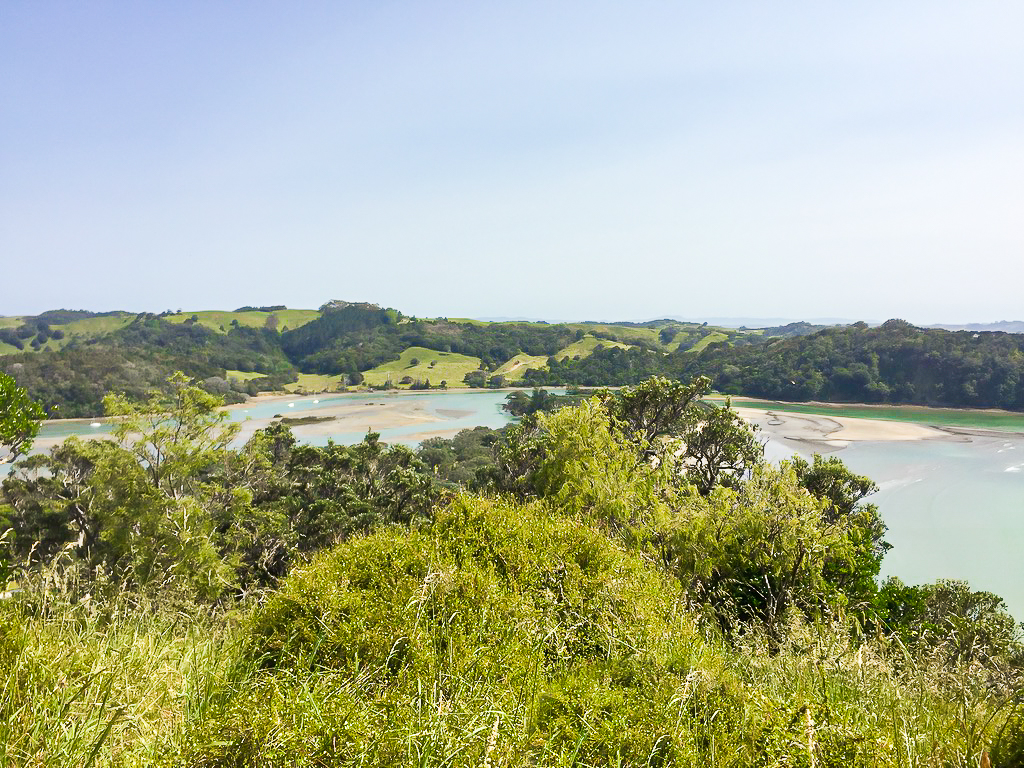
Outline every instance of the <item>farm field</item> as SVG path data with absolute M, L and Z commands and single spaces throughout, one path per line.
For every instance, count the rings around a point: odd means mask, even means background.
M 442 352 L 419 347 L 411 347 L 403 351 L 399 360 L 385 363 L 364 373 L 364 380 L 366 384 L 378 386 L 387 383 L 389 377 L 395 386 L 409 386 L 399 384 L 400 380 L 407 376 L 416 379 L 424 380 L 429 379 L 432 385 L 436 385 L 445 380 L 449 387 L 466 387 L 463 379 L 466 374 L 479 369 L 480 358 L 453 353 Z
M 263 328 L 271 315 L 277 315 L 277 330 L 282 331 L 286 329 L 292 330 L 320 316 L 319 310 L 295 309 L 288 309 L 272 312 L 251 311 L 239 312 L 208 310 L 182 313 L 166 316 L 168 322 L 181 323 L 195 315 L 199 324 L 214 331 L 225 333 L 230 329 L 233 321 L 237 321 L 240 326 L 255 328 Z
M 295 393 L 318 394 L 324 392 L 337 391 L 343 386 L 344 376 L 340 375 L 310 374 L 298 373 L 298 381 L 284 385 L 286 391 Z
M 615 347 L 626 349 L 632 345 L 598 338 L 588 334 L 584 338 L 569 345 L 558 352 L 555 356 L 558 360 L 562 360 L 566 358 L 585 357 L 591 355 L 598 346 L 609 347 Z
M 703 338 L 690 348 L 689 352 L 695 354 L 700 352 L 710 344 L 727 340 L 728 336 L 724 333 L 718 331 L 714 331 L 707 336 Z
M 257 372 L 246 372 L 235 370 L 230 370 L 226 370 L 225 378 L 229 379 L 236 379 L 244 382 L 263 377 L 265 374 Z
M 543 356 L 532 356 L 524 353 L 517 355 L 496 370 L 495 369 L 494 374 L 503 376 L 512 381 L 518 380 L 529 369 L 541 369 L 545 367 L 547 363 L 547 357 Z

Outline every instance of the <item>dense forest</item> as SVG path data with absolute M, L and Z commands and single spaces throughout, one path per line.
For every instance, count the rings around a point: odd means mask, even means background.
M 314 318 L 290 329 L 278 323 L 276 312 L 288 312 L 279 306 L 241 308 L 240 312 L 265 313 L 266 324 L 254 328 L 233 320 L 216 328 L 202 323 L 196 315 L 175 323 L 169 315 L 140 314 L 104 334 L 66 336 L 60 325 L 107 315 L 62 309 L 24 320 L 19 326 L 0 329 L 12 352 L 0 356 L 0 370 L 10 374 L 55 416 L 100 416 L 105 393 L 122 393 L 138 401 L 178 369 L 199 380 L 208 391 L 235 402 L 259 391 L 278 390 L 304 373 L 336 377 L 339 386 L 360 384 L 370 369 L 399 360 L 410 349 L 460 355 L 470 365 L 460 370 L 455 385 L 494 386 L 517 383 L 529 386 L 626 386 L 656 375 L 683 381 L 705 374 L 720 392 L 791 401 L 862 402 L 1024 410 L 1024 334 L 923 329 L 895 319 L 873 328 L 863 324 L 824 328 L 803 323 L 764 329 L 719 329 L 671 321 L 607 324 L 488 323 L 415 318 L 370 304 L 331 302 Z M 422 388 L 427 380 L 399 373 L 394 381 Z M 429 373 L 435 387 L 444 378 Z
M 731 410 L 704 404 L 710 381 L 653 378 L 625 390 L 509 398 L 522 421 L 502 430 L 477 429 L 427 441 L 417 450 L 383 445 L 373 433 L 358 445 L 301 446 L 281 423 L 260 431 L 238 449 L 219 400 L 176 373 L 162 394 L 142 402 L 108 395 L 104 407 L 119 419 L 111 439 L 68 440 L 47 454 L 21 458 L 0 488 L 0 762 L 6 765 L 174 766 L 352 765 L 503 766 L 824 766 L 1019 765 L 1024 756 L 1024 652 L 1019 629 L 998 597 L 952 580 L 917 586 L 878 580 L 887 529 L 869 499 L 875 485 L 834 458 L 767 464 L 756 436 Z M 23 389 L 0 373 L 0 459 L 24 457 L 42 414 Z

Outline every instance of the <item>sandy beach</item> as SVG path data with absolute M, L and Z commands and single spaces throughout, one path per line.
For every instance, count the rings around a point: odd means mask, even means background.
M 839 450 L 853 442 L 870 441 L 955 440 L 966 438 L 958 437 L 947 430 L 914 423 L 883 420 L 785 412 L 734 406 L 736 413 L 749 423 L 758 426 L 762 433 L 774 439 L 814 444 L 816 448 Z

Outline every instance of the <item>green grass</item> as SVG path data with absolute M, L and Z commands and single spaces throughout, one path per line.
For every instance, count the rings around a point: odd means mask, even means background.
M 403 351 L 399 360 L 383 364 L 364 373 L 365 383 L 377 386 L 385 384 L 389 377 L 395 386 L 400 386 L 399 381 L 406 376 L 422 380 L 429 379 L 432 385 L 437 385 L 443 380 L 451 387 L 465 387 L 463 379 L 466 374 L 479 369 L 480 358 L 453 353 L 442 352 L 419 347 L 411 347 Z M 413 359 L 419 360 L 417 364 L 412 363 Z
M 314 394 L 338 390 L 344 385 L 344 375 L 332 375 L 299 373 L 297 381 L 284 386 L 285 390 L 289 392 Z
M 53 330 L 62 330 L 65 335 L 63 339 L 48 339 L 46 343 L 41 345 L 38 351 L 47 350 L 59 350 L 75 338 L 92 338 L 116 331 L 130 323 L 136 315 L 129 313 L 122 313 L 117 315 L 79 319 L 63 325 L 50 325 Z M 19 351 L 9 345 L 0 344 L 0 354 L 8 354 Z M 31 338 L 24 340 L 26 352 L 36 351 L 30 345 Z M 9 325 L 4 326 L 1 322 L 21 318 L 0 318 L 0 327 L 12 327 Z
M 567 326 L 574 330 L 583 330 L 588 336 L 594 332 L 614 334 L 621 341 L 627 343 L 631 342 L 651 344 L 662 346 L 659 337 L 659 329 L 642 327 L 622 326 L 611 324 L 592 324 L 588 323 L 582 324 L 572 323 Z
M 236 379 L 243 382 L 248 381 L 265 376 L 266 374 L 255 372 L 246 372 L 234 370 L 226 370 L 225 378 L 230 379 Z
M 77 766 L 138 768 L 167 763 L 160 759 L 186 748 L 182 738 L 185 722 L 213 708 L 225 683 L 238 673 L 236 634 L 228 624 L 172 611 L 156 612 L 132 602 L 108 604 L 105 610 L 96 610 L 84 601 L 75 606 L 44 598 L 47 608 L 32 617 L 20 617 L 0 600 L 0 766 Z M 23 647 L 13 658 L 2 659 L 5 639 Z
M 514 357 L 497 369 L 494 373 L 504 375 L 508 380 L 513 381 L 520 379 L 527 369 L 542 369 L 546 367 L 548 358 L 545 356 L 533 356 L 522 353 Z
M 787 412 L 857 418 L 864 418 L 916 423 L 937 426 L 952 426 L 1024 432 L 1024 414 L 992 409 L 969 409 L 937 408 L 921 406 L 852 404 L 794 403 L 762 400 L 737 396 L 733 396 L 732 401 L 735 406 Z M 724 396 L 712 396 L 712 400 L 720 403 Z
M 585 357 L 591 355 L 598 346 L 602 346 L 606 348 L 613 347 L 628 349 L 631 345 L 598 338 L 588 334 L 583 339 L 573 342 L 554 355 L 555 359 L 562 360 L 566 358 Z
M 0 329 L 5 328 L 18 328 L 23 322 L 24 318 L 20 316 L 0 316 Z
M 703 338 L 690 348 L 689 352 L 695 354 L 700 352 L 710 344 L 727 340 L 728 336 L 724 333 L 719 331 L 714 331 Z
M 199 324 L 214 331 L 226 333 L 232 326 L 232 321 L 236 321 L 242 327 L 263 328 L 272 314 L 277 316 L 277 330 L 282 331 L 285 327 L 292 330 L 320 316 L 319 310 L 289 309 L 274 312 L 264 312 L 254 311 L 238 312 L 211 310 L 184 312 L 168 316 L 164 319 L 174 323 L 183 323 L 194 315 L 198 318 Z
M 15 354 L 19 352 L 18 348 L 0 341 L 0 355 Z

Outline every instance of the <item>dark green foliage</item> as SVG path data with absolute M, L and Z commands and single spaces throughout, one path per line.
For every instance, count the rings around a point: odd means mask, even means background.
M 407 525 L 413 520 L 427 516 L 436 499 L 424 466 L 410 449 L 401 445 L 384 446 L 376 433 L 368 433 L 364 441 L 353 446 L 346 446 L 330 443 L 324 447 L 303 445 L 292 448 L 286 466 L 288 493 L 278 503 L 288 517 L 294 538 L 293 546 L 300 552 L 315 551 L 353 533 L 366 531 L 377 525 L 392 523 Z
M 962 663 L 979 662 L 985 664 L 1013 662 L 1018 666 L 1024 659 L 1024 649 L 1020 628 L 1008 612 L 1003 600 L 993 593 L 973 590 L 963 581 L 940 580 L 932 584 L 909 587 L 896 578 L 889 578 L 879 591 L 875 601 L 879 621 L 884 631 L 896 636 L 908 646 L 917 650 L 935 650 L 951 662 Z
M 812 463 L 796 456 L 790 462 L 801 486 L 824 503 L 823 524 L 837 528 L 847 540 L 846 557 L 827 561 L 825 568 L 825 579 L 844 595 L 850 607 L 861 610 L 870 606 L 877 590 L 877 579 L 884 555 L 892 547 L 883 539 L 887 528 L 874 504 L 863 503 L 863 499 L 877 491 L 877 486 L 867 477 L 853 474 L 838 457 L 825 458 L 816 454 Z
M 44 414 L 40 405 L 31 398 L 25 388 L 18 386 L 12 377 L 0 372 L 0 463 L 7 463 L 15 460 L 30 449 L 34 438 L 38 434 L 39 424 Z
M 262 329 L 236 327 L 226 334 L 218 334 L 198 324 L 175 324 L 152 315 L 141 315 L 123 329 L 99 338 L 82 341 L 74 340 L 62 349 L 45 354 L 27 353 L 0 357 L 0 366 L 42 403 L 52 417 L 89 417 L 102 415 L 102 399 L 108 393 L 122 393 L 134 400 L 143 400 L 151 389 L 164 387 L 169 374 L 179 369 L 195 379 L 223 378 L 227 369 L 264 372 L 271 375 L 271 379 L 247 383 L 244 390 L 256 392 L 259 387 L 277 386 L 295 379 L 294 369 L 280 350 L 275 333 Z
M 448 486 L 475 489 L 485 485 L 495 461 L 494 456 L 495 447 L 504 437 L 505 429 L 495 430 L 484 426 L 461 431 L 451 439 L 435 437 L 423 441 L 417 451 L 417 457 L 437 479 Z
M 899 320 L 891 320 L 874 329 L 861 322 L 849 327 L 829 328 L 810 335 L 768 341 L 766 346 L 736 346 L 712 345 L 692 359 L 681 359 L 681 372 L 699 372 L 711 376 L 716 387 L 723 392 L 794 401 L 817 400 L 834 402 L 903 403 L 940 406 L 1024 409 L 1024 335 L 995 332 L 972 333 L 917 328 Z
M 503 409 L 516 417 L 528 416 L 540 412 L 551 412 L 562 407 L 579 405 L 582 400 L 593 395 L 594 390 L 583 390 L 577 387 L 571 387 L 562 395 L 554 394 L 544 389 L 535 388 L 530 395 L 521 390 L 514 391 L 507 396 Z

